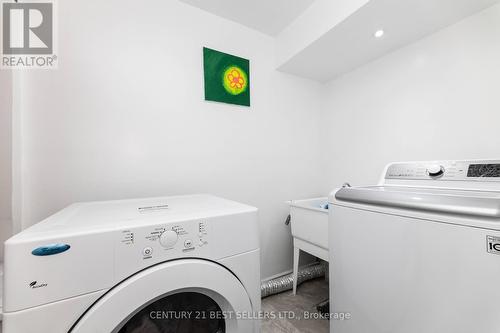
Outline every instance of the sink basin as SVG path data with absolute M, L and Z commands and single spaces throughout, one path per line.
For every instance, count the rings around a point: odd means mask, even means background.
M 328 261 L 328 209 L 321 208 L 328 204 L 328 197 L 319 197 L 321 198 L 316 198 L 301 200 L 293 200 L 289 202 L 290 206 L 291 224 L 291 230 L 294 241 L 297 239 L 310 245 L 319 247 L 318 251 L 311 250 L 316 253 L 311 253 L 308 249 L 309 247 L 298 246 L 303 250 L 323 259 Z

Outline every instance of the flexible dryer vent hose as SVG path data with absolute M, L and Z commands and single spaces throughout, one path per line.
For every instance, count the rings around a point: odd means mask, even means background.
M 261 283 L 261 297 L 264 298 L 268 296 L 286 291 L 292 289 L 293 285 L 293 274 L 291 273 L 281 277 L 267 281 Z M 305 281 L 324 276 L 327 274 L 327 263 L 319 263 L 314 265 L 313 265 L 300 269 L 298 273 L 298 279 L 297 285 L 299 285 Z

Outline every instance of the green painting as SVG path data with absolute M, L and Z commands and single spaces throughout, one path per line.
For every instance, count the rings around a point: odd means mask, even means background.
M 246 106 L 250 106 L 250 83 L 249 60 L 221 52 L 207 48 L 203 48 L 204 64 L 204 72 L 205 100 Z

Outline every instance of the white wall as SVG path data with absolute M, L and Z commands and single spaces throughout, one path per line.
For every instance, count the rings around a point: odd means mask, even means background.
M 290 269 L 292 259 L 290 230 L 283 223 L 288 211 L 284 201 L 295 198 L 320 195 L 319 84 L 274 71 L 273 39 L 264 35 L 175 1 L 86 1 L 66 0 L 59 2 L 59 69 L 51 71 L 28 71 L 22 78 L 22 111 L 23 133 L 21 149 L 22 170 L 19 194 L 22 198 L 21 213 L 23 226 L 27 227 L 73 202 L 80 201 L 208 192 L 257 206 L 260 210 L 262 261 L 262 276 L 266 277 Z M 202 49 L 203 45 L 251 59 L 251 91 L 252 107 L 248 108 L 203 101 Z
M 0 158 L 0 242 L 5 241 L 12 233 L 11 199 L 12 181 L 12 155 L 11 151 L 12 119 L 12 75 L 11 71 L 4 70 L 0 70 Z M 0 261 L 2 261 L 3 255 L 3 246 L 0 246 Z
M 332 82 L 325 87 L 323 139 L 325 143 L 324 160 L 328 173 L 325 191 L 348 181 L 352 184 L 372 184 L 377 182 L 384 165 L 392 161 L 413 160 L 490 158 L 500 158 L 500 4 L 477 14 L 420 41 L 386 56 Z

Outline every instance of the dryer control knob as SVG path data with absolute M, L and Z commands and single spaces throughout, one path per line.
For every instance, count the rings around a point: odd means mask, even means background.
M 160 235 L 159 240 L 160 243 L 163 247 L 168 248 L 174 246 L 177 242 L 178 238 L 178 234 L 175 231 L 171 230 L 166 230 Z
M 438 177 L 443 175 L 445 170 L 443 166 L 439 165 L 432 165 L 427 168 L 427 172 L 429 176 L 434 177 Z

